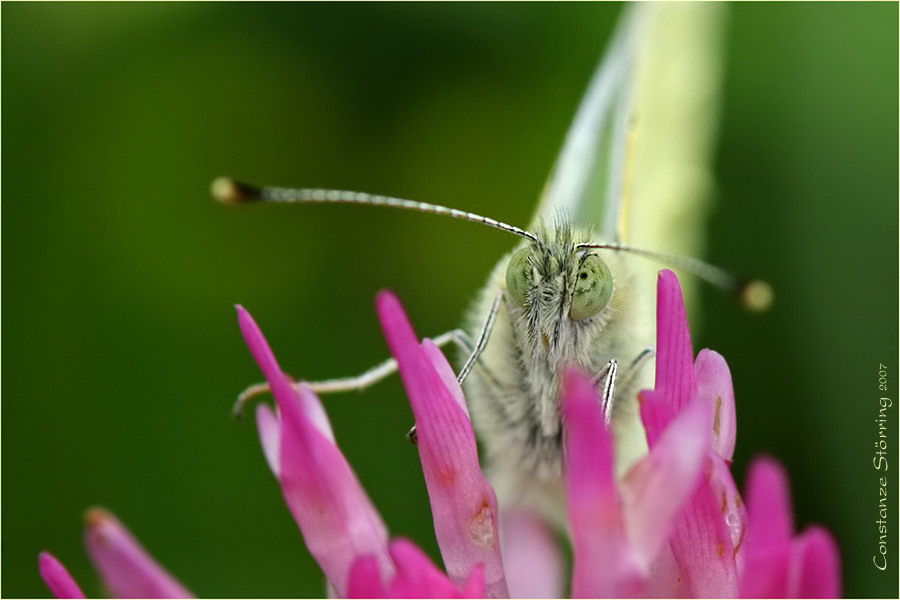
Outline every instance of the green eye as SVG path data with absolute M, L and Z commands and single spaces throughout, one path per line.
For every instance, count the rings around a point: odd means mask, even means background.
M 570 318 L 577 320 L 586 319 L 596 314 L 607 305 L 612 296 L 613 288 L 613 280 L 610 270 L 604 261 L 597 256 L 592 254 L 587 257 L 581 265 L 576 276 L 576 285 L 570 311 Z
M 529 248 L 523 248 L 516 252 L 511 259 L 506 274 L 506 282 L 508 291 L 514 300 L 521 306 L 525 307 L 527 299 L 527 292 L 530 286 L 531 270 L 528 260 L 530 253 Z

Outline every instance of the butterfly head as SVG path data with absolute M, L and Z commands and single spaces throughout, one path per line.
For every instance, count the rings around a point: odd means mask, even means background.
M 581 247 L 575 242 L 571 228 L 561 224 L 553 231 L 539 230 L 535 240 L 530 240 L 512 255 L 507 266 L 506 277 L 507 291 L 515 310 L 524 318 L 533 334 L 530 338 L 551 353 L 554 342 L 566 337 L 564 329 L 584 327 L 602 318 L 605 310 L 611 303 L 615 288 L 612 272 L 607 264 L 594 249 Z

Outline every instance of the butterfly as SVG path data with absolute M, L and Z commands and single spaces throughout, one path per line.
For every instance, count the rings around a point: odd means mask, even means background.
M 331 190 L 258 187 L 222 177 L 213 183 L 213 195 L 225 202 L 345 203 L 388 206 L 460 218 L 518 235 L 521 243 L 499 261 L 466 317 L 463 328 L 436 338 L 437 343 L 457 342 L 465 361 L 459 374 L 487 464 L 486 470 L 502 504 L 523 504 L 552 516 L 561 505 L 562 433 L 558 403 L 561 368 L 572 364 L 593 375 L 616 446 L 617 468 L 621 474 L 647 450 L 637 402 L 637 392 L 653 385 L 656 261 L 687 269 L 725 289 L 739 285 L 727 274 L 705 263 L 683 257 L 698 255 L 712 181 L 709 168 L 717 100 L 722 7 L 709 3 L 638 3 L 627 5 L 607 51 L 591 80 L 529 227 L 525 230 L 481 215 L 438 205 L 364 193 Z M 360 376 L 311 384 L 319 392 L 361 389 L 394 371 L 397 365 L 390 360 Z M 263 384 L 249 388 L 237 403 L 266 388 Z
M 590 83 L 544 191 L 529 231 L 537 233 L 500 261 L 467 319 L 467 331 L 477 331 L 481 320 L 500 296 L 489 343 L 479 358 L 480 367 L 467 378 L 466 395 L 487 456 L 488 470 L 501 502 L 525 504 L 553 517 L 561 504 L 561 426 L 558 409 L 559 375 L 563 366 L 573 364 L 593 375 L 616 441 L 617 471 L 622 473 L 647 451 L 637 400 L 637 391 L 653 387 L 653 345 L 655 338 L 655 292 L 657 264 L 615 247 L 643 248 L 678 256 L 697 256 L 712 184 L 709 168 L 719 77 L 718 53 L 721 31 L 721 7 L 703 4 L 636 4 L 627 7 L 607 50 Z M 717 269 L 697 265 L 702 274 L 717 278 Z

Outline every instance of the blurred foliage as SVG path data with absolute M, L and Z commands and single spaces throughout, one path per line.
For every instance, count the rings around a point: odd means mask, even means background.
M 239 335 L 232 305 L 238 301 L 253 312 L 287 371 L 315 380 L 360 372 L 387 356 L 374 313 L 373 294 L 386 286 L 399 292 L 422 336 L 453 328 L 495 261 L 515 241 L 493 231 L 429 216 L 352 207 L 221 207 L 207 195 L 210 179 L 224 173 L 253 181 L 356 189 L 442 203 L 525 225 L 620 7 L 613 4 L 4 3 L 2 7 L 3 159 L 3 261 L 2 594 L 7 597 L 48 596 L 36 570 L 39 550 L 54 551 L 91 596 L 101 592 L 81 543 L 81 512 L 97 503 L 116 512 L 156 557 L 200 596 L 296 597 L 323 594 L 323 582 L 264 462 L 252 422 L 236 423 L 228 416 L 237 390 L 260 377 Z M 704 331 L 694 346 L 715 348 L 728 359 L 734 377 L 740 422 L 735 468 L 740 483 L 750 457 L 764 451 L 779 457 L 790 472 L 798 527 L 822 522 L 837 535 L 843 554 L 847 595 L 892 596 L 897 592 L 896 547 L 888 546 L 889 571 L 876 571 L 878 476 L 871 463 L 876 435 L 878 364 L 887 364 L 892 395 L 897 379 L 898 9 L 896 3 L 750 4 L 731 6 L 717 175 L 719 203 L 710 228 L 708 258 L 721 266 L 769 278 L 779 295 L 771 313 L 751 317 L 713 290 L 705 293 Z M 437 556 L 417 455 L 403 437 L 412 420 L 400 383 L 392 379 L 364 393 L 327 399 L 338 438 L 394 535 L 410 536 Z M 896 484 L 889 470 L 891 543 L 896 543 Z M 890 413 L 890 466 L 897 465 L 895 407 Z

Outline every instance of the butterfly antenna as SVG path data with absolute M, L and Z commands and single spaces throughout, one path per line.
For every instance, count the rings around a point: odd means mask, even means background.
M 688 272 L 730 295 L 737 298 L 746 309 L 755 312 L 763 312 L 769 309 L 774 301 L 774 291 L 769 283 L 762 279 L 741 277 L 706 262 L 689 257 L 670 255 L 619 244 L 609 243 L 596 243 L 588 242 L 577 244 L 578 248 L 606 249 L 626 252 L 652 259 L 666 265 L 681 269 Z
M 536 242 L 538 237 L 528 231 L 494 219 L 469 212 L 434 204 L 380 195 L 349 191 L 313 188 L 289 188 L 257 186 L 241 182 L 225 177 L 220 177 L 213 181 L 211 188 L 212 195 L 220 202 L 226 204 L 235 204 L 256 202 L 305 203 L 338 203 L 389 207 L 447 216 L 485 225 L 523 237 Z

